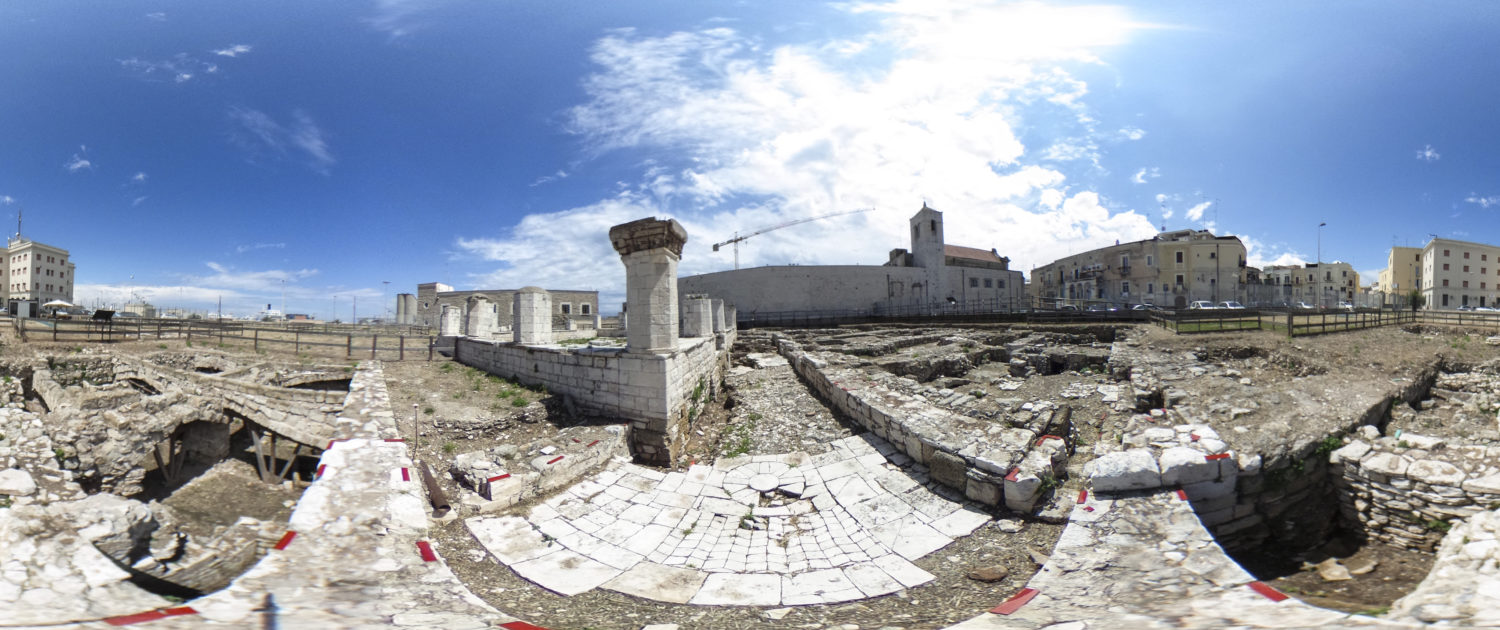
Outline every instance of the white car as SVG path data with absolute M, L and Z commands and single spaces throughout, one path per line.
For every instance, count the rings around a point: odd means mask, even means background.
M 1211 301 L 1192 301 L 1189 306 L 1189 310 L 1216 310 L 1216 307 Z
M 1500 312 L 1500 308 L 1483 306 L 1474 308 L 1475 312 Z
M 1225 301 L 1219 303 L 1217 307 L 1218 309 L 1241 310 L 1245 309 L 1245 307 L 1236 301 Z
M 1353 304 L 1347 301 L 1341 301 L 1338 306 L 1339 310 L 1352 311 L 1356 310 Z
M 1299 301 L 1294 306 L 1294 308 L 1308 310 L 1314 310 L 1318 308 L 1308 303 Z

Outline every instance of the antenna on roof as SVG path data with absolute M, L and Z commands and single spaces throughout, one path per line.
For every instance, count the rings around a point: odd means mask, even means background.
M 21 238 L 22 223 L 22 219 L 24 210 L 24 204 L 18 207 L 17 229 L 16 238 L 19 239 Z

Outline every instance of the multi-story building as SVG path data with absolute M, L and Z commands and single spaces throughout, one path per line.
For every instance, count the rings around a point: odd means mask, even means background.
M 1258 295 L 1253 301 L 1265 306 L 1281 306 L 1302 303 L 1317 307 L 1332 308 L 1343 302 L 1354 303 L 1360 295 L 1359 275 L 1349 263 L 1335 261 L 1326 263 L 1309 263 L 1305 265 L 1270 265 L 1262 271 L 1262 290 L 1252 292 Z
M 18 235 L 10 239 L 4 255 L 9 264 L 4 269 L 5 302 L 10 313 L 29 317 L 39 313 L 41 305 L 56 300 L 72 302 L 76 267 L 69 259 L 69 251 L 37 242 Z
M 1246 249 L 1236 236 L 1216 236 L 1205 230 L 1179 230 L 1161 233 L 1150 239 L 1106 247 L 1066 257 L 1033 270 L 1030 289 L 1033 298 L 1044 306 L 1066 303 L 1082 304 L 1101 302 L 1118 305 L 1147 304 L 1180 308 L 1199 300 L 1217 302 L 1243 299 Z
M 1420 290 L 1422 248 L 1406 247 L 1392 247 L 1388 255 L 1388 264 L 1379 274 L 1378 280 L 1372 291 L 1382 304 L 1397 307 L 1406 307 L 1408 296 L 1412 290 Z
M 1425 299 L 1425 309 L 1454 309 L 1461 306 L 1482 307 L 1500 307 L 1500 264 L 1500 247 L 1450 239 L 1434 238 L 1422 249 L 1420 267 L 1420 289 Z

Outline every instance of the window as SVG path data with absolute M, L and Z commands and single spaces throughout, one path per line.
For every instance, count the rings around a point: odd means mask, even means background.
M 560 305 L 562 314 L 571 314 L 571 304 L 564 303 Z
M 1444 263 L 1443 265 L 1443 269 L 1444 271 L 1448 271 L 1449 269 L 1449 265 L 1448 263 Z
M 1123 281 L 1121 284 L 1121 291 L 1122 295 L 1129 295 L 1130 291 L 1130 286 L 1128 281 Z
M 1449 280 L 1447 279 L 1443 279 L 1442 286 L 1446 287 L 1449 286 Z
M 1130 259 L 1128 254 L 1121 256 L 1121 267 L 1128 268 L 1130 265 Z
M 1209 252 L 1209 258 L 1211 259 L 1215 259 L 1216 257 L 1216 252 Z
M 1183 252 L 1179 251 L 1176 254 L 1176 263 L 1180 264 L 1184 262 L 1184 256 Z
M 1445 257 L 1449 257 L 1450 255 L 1450 250 L 1445 249 L 1444 251 L 1443 249 L 1443 256 Z M 1445 306 L 1446 304 L 1446 295 L 1445 297 Z
M 1465 280 L 1463 281 L 1462 282 L 1462 288 L 1468 288 L 1469 286 L 1469 281 Z
M 1341 277 L 1346 278 L 1347 278 L 1347 270 L 1341 270 Z
M 1463 268 L 1463 272 L 1467 273 L 1470 271 L 1470 267 L 1468 265 L 1464 265 Z
M 1175 283 L 1180 286 L 1184 284 L 1184 277 L 1181 273 L 1175 276 Z M 1180 257 L 1180 252 L 1179 255 Z
M 1442 294 L 1442 306 L 1447 307 L 1449 304 L 1449 294 Z
M 931 219 L 930 223 L 930 227 L 933 234 L 934 235 L 936 235 L 936 221 Z
M 1154 259 L 1153 261 L 1154 256 L 1148 255 L 1146 257 L 1146 265 L 1149 267 L 1154 265 Z
M 1001 279 L 1003 280 L 997 280 L 997 288 L 1004 289 L 1005 287 L 1005 280 Z
M 586 303 L 581 305 L 581 313 L 585 315 L 591 314 L 591 305 Z
M 984 287 L 987 288 L 993 288 L 993 280 L 988 278 L 984 280 Z
M 970 288 L 977 288 L 979 285 L 979 278 L 969 278 L 969 284 Z
M 1467 252 L 1463 252 L 1463 258 L 1465 259 L 1469 259 L 1470 257 L 1470 252 L 1465 251 Z
M 1147 292 L 1149 294 L 1154 292 L 1154 283 L 1148 283 L 1148 287 Z M 1149 264 L 1149 258 L 1148 260 L 1148 266 Z

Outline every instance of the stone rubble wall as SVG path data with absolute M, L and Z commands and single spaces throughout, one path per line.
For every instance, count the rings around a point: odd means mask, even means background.
M 976 420 L 940 407 L 920 397 L 902 393 L 879 381 L 884 377 L 867 375 L 861 370 L 839 366 L 839 355 L 805 352 L 799 343 L 778 337 L 779 352 L 822 397 L 860 425 L 893 444 L 897 450 L 926 467 L 932 479 L 963 493 L 967 498 L 991 506 L 1001 505 L 1023 514 L 1033 510 L 1044 489 L 1044 480 L 1053 479 L 1067 466 L 1066 436 L 1048 436 L 1032 430 Z
M 1452 528 L 1438 548 L 1432 569 L 1415 590 L 1394 603 L 1387 619 L 1449 626 L 1500 627 L 1500 513 L 1492 510 L 1475 514 Z
M 1500 508 L 1500 446 L 1448 445 L 1444 440 L 1405 433 L 1402 437 L 1377 437 L 1368 441 L 1356 439 L 1329 454 L 1329 470 L 1336 484 L 1342 489 L 1340 507 L 1345 518 L 1362 525 L 1367 536 L 1385 543 L 1434 552 L 1453 522 Z

